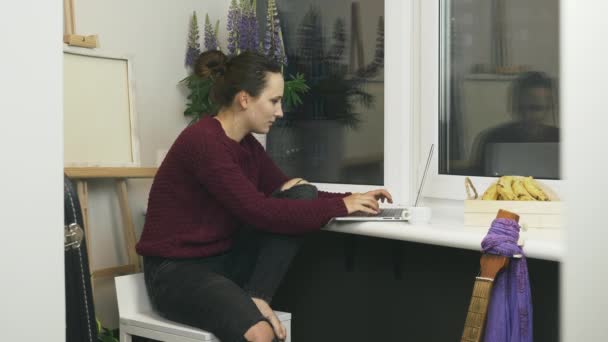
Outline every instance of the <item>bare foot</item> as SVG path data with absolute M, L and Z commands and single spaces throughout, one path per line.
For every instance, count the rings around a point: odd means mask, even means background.
M 252 297 L 253 301 L 264 317 L 269 320 L 273 328 L 275 334 L 279 339 L 284 340 L 287 335 L 286 330 L 279 320 L 278 318 L 267 302 L 263 300 L 258 298 Z

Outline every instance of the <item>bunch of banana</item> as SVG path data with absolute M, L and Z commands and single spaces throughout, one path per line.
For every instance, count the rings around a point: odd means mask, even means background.
M 497 189 L 497 183 L 493 183 L 484 193 L 482 196 L 482 200 L 498 200 L 498 196 L 499 196 Z
M 513 188 L 514 178 L 511 176 L 504 176 L 500 178 L 499 178 L 497 186 L 498 193 L 499 193 L 503 200 L 508 200 L 513 201 L 517 199 L 517 195 L 515 193 Z
M 482 196 L 482 200 L 498 200 L 521 201 L 549 201 L 548 197 L 532 177 L 502 176 L 497 182 L 492 184 L 484 193 Z
M 545 193 L 538 185 L 534 179 L 530 176 L 531 177 L 525 177 L 523 181 L 523 184 L 525 188 L 532 197 L 537 200 L 542 201 L 549 201 L 548 197 Z

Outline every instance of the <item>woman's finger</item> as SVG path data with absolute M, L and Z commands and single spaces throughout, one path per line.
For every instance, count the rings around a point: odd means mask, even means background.
M 386 190 L 382 189 L 382 193 L 384 197 L 388 200 L 389 203 L 393 203 L 392 195 Z
M 388 203 L 392 203 L 392 196 L 387 190 L 383 189 L 372 190 L 371 193 L 375 198 L 380 199 L 380 198 L 385 199 L 386 199 L 390 202 Z
M 362 204 L 358 204 L 357 207 L 357 211 L 359 211 L 367 213 L 372 215 L 376 215 L 377 213 L 377 212 L 370 208 Z
M 285 340 L 287 337 L 287 332 L 285 327 L 281 324 L 281 326 L 282 334 L 280 338 L 283 340 Z
M 269 317 L 268 318 L 272 324 L 275 335 L 281 339 L 283 339 L 282 334 L 282 328 L 281 324 L 276 316 L 274 314 Z

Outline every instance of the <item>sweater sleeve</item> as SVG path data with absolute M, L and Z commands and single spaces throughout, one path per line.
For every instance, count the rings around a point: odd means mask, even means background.
M 262 192 L 258 191 L 255 186 L 243 173 L 239 165 L 235 162 L 226 148 L 219 143 L 207 140 L 194 152 L 199 155 L 192 158 L 195 173 L 197 178 L 210 194 L 216 198 L 225 208 L 241 221 L 251 224 L 258 229 L 278 233 L 295 234 L 318 230 L 334 217 L 347 215 L 347 210 L 341 198 L 321 198 L 313 200 L 280 199 L 268 197 Z

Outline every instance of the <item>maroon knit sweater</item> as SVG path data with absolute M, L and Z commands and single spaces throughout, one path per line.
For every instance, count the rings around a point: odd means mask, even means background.
M 243 224 L 248 224 L 261 230 L 286 234 L 295 234 L 318 230 L 333 217 L 347 215 L 347 210 L 342 199 L 346 194 L 319 192 L 319 198 L 312 200 L 278 199 L 269 196 L 288 179 L 269 157 L 259 142 L 249 133 L 240 143 L 228 138 L 218 120 L 206 117 L 183 131 L 168 152 L 154 179 L 150 192 L 145 223 L 141 238 L 136 248 L 139 255 L 173 258 L 203 257 L 218 254 L 229 249 L 236 229 Z

